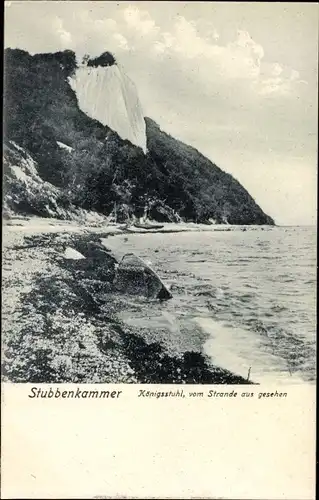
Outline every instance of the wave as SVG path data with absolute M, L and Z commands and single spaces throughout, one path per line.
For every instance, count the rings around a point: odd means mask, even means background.
M 197 317 L 193 319 L 210 337 L 205 343 L 203 347 L 205 354 L 210 357 L 213 363 L 222 367 L 225 367 L 234 373 L 243 377 L 247 377 L 249 372 L 251 381 L 258 383 L 275 383 L 279 381 L 289 383 L 299 383 L 303 382 L 302 378 L 296 374 L 292 374 L 283 360 L 261 348 L 260 338 L 248 330 L 223 324 L 207 317 Z

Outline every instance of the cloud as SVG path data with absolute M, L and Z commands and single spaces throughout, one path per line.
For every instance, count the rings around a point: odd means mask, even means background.
M 113 38 L 115 39 L 118 44 L 119 48 L 120 48 L 126 51 L 131 49 L 130 48 L 127 39 L 122 35 L 119 33 L 114 33 Z
M 217 44 L 218 37 L 209 38 L 200 36 L 194 22 L 187 21 L 184 17 L 180 17 L 176 22 L 172 33 L 161 34 L 161 40 L 155 42 L 155 50 L 170 57 L 174 55 L 186 59 L 197 59 L 197 65 L 201 64 L 208 71 L 197 71 L 198 76 L 202 72 L 204 79 L 237 80 L 238 84 L 244 81 L 249 91 L 254 91 L 261 96 L 275 94 L 279 96 L 288 95 L 292 90 L 292 82 L 299 83 L 299 74 L 296 70 L 292 70 L 290 75 L 283 74 L 283 67 L 278 63 L 271 64 L 268 72 L 266 63 L 264 64 L 265 53 L 263 47 L 253 39 L 247 31 L 239 30 L 235 39 L 223 45 Z
M 159 31 L 159 27 L 156 26 L 155 21 L 151 17 L 148 11 L 141 9 L 135 6 L 130 5 L 124 9 L 123 15 L 127 25 L 131 28 L 135 30 L 142 36 L 155 35 Z
M 80 56 L 87 52 L 94 55 L 105 50 L 111 50 L 126 65 L 125 52 L 137 61 L 142 57 L 145 65 L 149 64 L 155 72 L 162 72 L 165 67 L 176 79 L 176 85 L 181 87 L 185 84 L 190 91 L 192 84 L 181 80 L 186 77 L 192 79 L 193 91 L 201 91 L 205 94 L 217 91 L 226 95 L 230 87 L 236 86 L 236 90 L 242 99 L 245 94 L 247 99 L 288 98 L 301 90 L 300 83 L 308 83 L 300 79 L 299 72 L 293 68 L 286 68 L 279 62 L 269 62 L 263 46 L 251 37 L 247 30 L 238 30 L 231 39 L 222 37 L 214 24 L 208 21 L 204 23 L 191 20 L 180 14 L 172 15 L 162 30 L 163 23 L 158 23 L 144 6 L 127 4 L 110 13 L 110 17 L 99 16 L 97 19 L 89 8 L 78 9 L 71 18 L 54 17 L 53 26 L 60 47 L 74 49 Z
M 214 29 L 211 34 L 211 36 L 215 41 L 219 41 L 217 40 L 221 37 L 220 36 L 216 29 Z
M 278 63 L 274 63 L 272 66 L 272 70 L 271 72 L 274 77 L 276 77 L 280 75 L 283 71 L 283 67 L 279 64 Z
M 302 90 L 302 85 L 307 84 L 307 82 L 300 79 L 300 74 L 297 70 L 288 68 L 276 63 L 269 65 L 265 65 L 263 72 L 262 78 L 256 83 L 255 88 L 256 92 L 261 96 L 271 96 L 271 95 L 279 97 L 296 97 Z
M 279 77 L 273 77 L 275 78 L 270 78 L 263 80 L 262 81 L 260 86 L 258 90 L 258 92 L 261 96 L 264 95 L 269 95 L 274 93 L 278 95 L 279 94 L 283 96 L 289 94 L 290 92 L 290 87 L 289 82 L 287 82 L 283 80 Z
M 293 81 L 299 80 L 300 75 L 298 71 L 294 70 L 292 70 L 291 73 L 290 79 Z
M 63 22 L 61 18 L 56 16 L 53 20 L 52 24 L 54 32 L 56 33 L 60 42 L 60 45 L 64 48 L 69 48 L 72 43 L 72 38 L 71 33 L 64 29 Z
M 265 51 L 261 44 L 255 41 L 246 30 L 238 30 L 234 39 L 223 44 L 219 43 L 220 35 L 212 24 L 202 35 L 197 23 L 180 15 L 175 16 L 172 20 L 170 30 L 161 30 L 147 10 L 131 5 L 122 10 L 124 25 L 118 24 L 119 31 L 115 37 L 118 42 L 118 48 L 124 50 L 143 50 L 144 57 L 148 57 L 158 64 L 165 63 L 176 68 L 180 67 L 181 71 L 187 70 L 192 73 L 192 77 L 196 83 L 207 87 L 212 84 L 223 83 L 229 85 L 232 81 L 242 86 L 242 90 L 253 93 L 261 98 L 267 96 L 289 97 L 300 82 L 298 70 L 292 69 L 289 75 L 279 62 L 271 63 L 265 61 Z M 122 37 L 127 41 L 124 43 Z
M 92 29 L 94 29 L 99 33 L 105 34 L 106 33 L 110 31 L 112 32 L 117 30 L 118 26 L 117 27 L 117 23 L 114 19 L 108 18 L 101 20 L 100 19 L 94 20 L 90 20 L 90 24 L 92 24 Z

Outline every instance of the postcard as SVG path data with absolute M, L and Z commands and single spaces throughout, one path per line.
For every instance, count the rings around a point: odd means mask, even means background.
M 5 498 L 182 498 L 282 500 L 314 500 L 315 480 L 316 300 L 318 64 L 318 4 L 298 2 L 156 2 L 74 1 L 5 1 L 3 250 L 2 267 L 2 489 Z

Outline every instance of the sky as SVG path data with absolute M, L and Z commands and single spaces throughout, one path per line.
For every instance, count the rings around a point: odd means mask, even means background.
M 5 47 L 24 49 L 32 53 L 72 49 L 81 57 L 87 53 L 93 56 L 110 50 L 136 85 L 145 115 L 154 119 L 164 131 L 193 146 L 224 170 L 240 181 L 266 213 L 272 216 L 277 224 L 288 225 L 315 224 L 317 219 L 317 197 L 318 47 L 318 7 L 317 3 L 223 2 L 165 2 L 43 1 L 32 2 L 24 1 L 5 2 Z

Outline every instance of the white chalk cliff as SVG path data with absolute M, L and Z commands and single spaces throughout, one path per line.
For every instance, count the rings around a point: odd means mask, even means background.
M 99 121 L 99 122 L 117 132 L 122 139 L 127 139 L 133 144 L 140 147 L 146 154 L 146 127 L 142 108 L 135 85 L 132 81 L 125 73 L 122 67 L 116 63 L 108 65 L 99 65 L 91 66 L 86 63 L 78 67 L 73 77 L 68 80 L 77 97 L 79 108 L 91 118 Z

